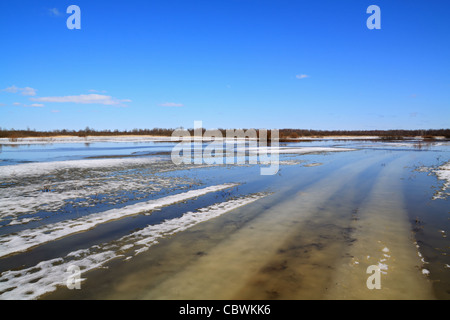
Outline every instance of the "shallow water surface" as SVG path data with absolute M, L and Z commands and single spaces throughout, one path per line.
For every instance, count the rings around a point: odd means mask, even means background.
M 41 146 L 3 146 L 2 158 L 0 196 L 3 206 L 0 217 L 0 299 L 450 299 L 449 220 L 450 206 L 446 196 L 435 197 L 443 191 L 444 181 L 438 179 L 433 171 L 450 160 L 450 145 L 446 142 L 423 145 L 416 142 L 391 143 L 387 142 L 325 140 L 287 144 L 296 147 L 327 147 L 350 148 L 354 151 L 280 154 L 280 171 L 275 175 L 261 176 L 260 165 L 174 165 L 168 156 L 173 143 L 111 143 L 64 145 L 65 151 L 57 144 Z M 368 266 L 377 266 L 380 272 L 381 289 L 368 289 Z M 69 266 L 76 266 L 81 272 L 80 290 L 69 290 L 65 284 L 72 280 Z

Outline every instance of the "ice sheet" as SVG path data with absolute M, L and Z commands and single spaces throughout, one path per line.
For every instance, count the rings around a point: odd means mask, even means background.
M 450 194 L 449 190 L 450 188 L 450 162 L 446 163 L 435 170 L 434 171 L 438 179 L 445 181 L 440 191 L 437 192 L 434 198 L 435 199 L 446 199 Z
M 78 207 L 86 207 L 103 203 L 113 204 L 123 201 L 123 192 L 129 192 L 145 194 L 151 194 L 160 191 L 164 188 L 177 188 L 181 185 L 194 183 L 191 180 L 174 176 L 169 177 L 152 174 L 155 170 L 149 168 L 129 169 L 124 169 L 119 173 L 91 171 L 83 178 L 75 172 L 68 172 L 56 178 L 38 177 L 31 179 L 16 181 L 16 183 L 24 184 L 0 189 L 0 220 L 7 219 L 15 219 L 17 223 L 21 221 L 16 218 L 25 214 L 33 214 L 40 211 L 52 212 L 59 210 L 68 204 Z M 22 223 L 28 222 L 24 219 Z
M 60 136 L 58 137 L 35 137 L 11 139 L 7 138 L 0 138 L 0 144 L 7 145 L 18 145 L 41 144 L 50 144 L 81 143 L 108 142 L 117 143 L 127 142 L 136 143 L 143 142 L 166 141 L 170 141 L 172 137 L 152 136 L 89 136 L 85 137 L 67 136 Z
M 36 246 L 68 236 L 77 233 L 89 230 L 100 224 L 149 211 L 212 192 L 218 191 L 236 186 L 238 184 L 231 183 L 212 186 L 195 190 L 191 190 L 183 193 L 172 195 L 158 199 L 138 203 L 121 208 L 108 210 L 103 212 L 96 213 L 76 219 L 68 220 L 56 223 L 22 231 L 15 234 L 7 235 L 0 237 L 0 257 L 19 252 L 25 251 Z
M 111 167 L 121 167 L 133 165 L 145 165 L 154 163 L 161 159 L 157 157 L 150 158 L 136 158 L 114 159 L 101 159 L 79 160 L 56 161 L 52 162 L 46 162 L 26 163 L 14 165 L 0 166 L 0 179 L 7 179 L 49 174 L 54 172 L 72 169 L 99 169 Z
M 224 214 L 237 208 L 252 203 L 268 194 L 254 194 L 220 203 L 203 208 L 195 212 L 187 212 L 182 217 L 164 221 L 160 224 L 148 226 L 120 239 L 114 244 L 96 245 L 88 249 L 77 250 L 63 257 L 41 262 L 35 266 L 21 270 L 3 272 L 0 276 L 0 299 L 6 300 L 11 299 L 35 299 L 44 294 L 56 290 L 58 286 L 65 286 L 70 276 L 68 270 L 72 265 L 80 269 L 82 282 L 85 272 L 101 267 L 110 260 L 123 256 L 125 261 L 129 261 L 133 255 L 126 256 L 125 250 L 137 254 L 145 251 L 158 242 L 158 239 L 172 235 Z
M 357 149 L 344 148 L 328 147 L 258 147 L 256 148 L 248 148 L 249 151 L 253 153 L 266 154 L 302 154 L 320 152 L 332 152 L 353 151 Z

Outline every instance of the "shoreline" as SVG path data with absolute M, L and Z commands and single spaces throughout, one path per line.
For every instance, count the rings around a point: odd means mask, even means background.
M 96 135 L 83 137 L 77 136 L 71 136 L 60 135 L 56 136 L 25 137 L 17 138 L 0 138 L 0 145 L 42 144 L 53 143 L 83 143 L 106 142 L 177 142 L 186 141 L 187 137 L 173 136 L 138 135 L 110 135 L 100 136 Z M 428 139 L 422 136 L 408 137 L 396 137 L 391 139 L 380 136 L 325 136 L 319 137 L 279 138 L 278 142 L 299 142 L 310 141 L 333 140 L 365 140 L 388 141 L 448 141 L 445 137 L 441 136 Z M 202 137 L 201 141 L 224 141 L 231 139 L 226 137 L 216 138 Z M 231 138 L 238 140 L 259 140 L 247 137 L 240 138 Z M 194 136 L 189 141 L 196 141 L 201 140 Z

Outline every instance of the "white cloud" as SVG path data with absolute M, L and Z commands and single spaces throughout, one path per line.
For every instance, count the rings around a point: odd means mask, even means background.
M 60 16 L 63 14 L 56 8 L 53 8 L 49 9 L 50 16 L 51 15 L 56 16 Z
M 19 88 L 13 85 L 13 86 L 8 87 L 2 90 L 3 91 L 11 93 L 17 93 L 19 89 Z
M 164 102 L 166 103 L 159 104 L 159 106 L 168 107 L 183 107 L 184 105 L 180 103 L 168 102 Z
M 2 91 L 10 93 L 16 93 L 20 92 L 22 96 L 35 96 L 37 90 L 33 88 L 30 87 L 20 88 L 14 85 L 11 86 L 6 88 L 0 91 Z
M 96 104 L 122 106 L 124 102 L 131 102 L 131 99 L 119 99 L 109 96 L 97 94 L 81 94 L 83 95 L 67 96 L 61 96 L 33 98 L 30 98 L 30 100 L 38 102 L 66 103 L 87 104 Z
M 0 107 L 5 106 L 7 105 L 3 103 L 0 103 Z
M 24 104 L 16 102 L 12 104 L 15 106 L 30 107 L 40 107 L 38 108 L 44 107 L 44 104 L 36 104 L 38 103 L 32 104 Z
M 296 75 L 296 78 L 299 79 L 304 79 L 310 77 L 308 75 L 304 74 L 300 74 Z
M 24 87 L 26 88 L 19 89 L 21 90 L 21 94 L 24 96 L 35 96 L 37 90 L 29 87 Z

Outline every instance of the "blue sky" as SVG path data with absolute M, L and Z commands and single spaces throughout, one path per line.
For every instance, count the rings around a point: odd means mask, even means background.
M 385 1 L 373 0 L 369 1 L 199 0 L 103 1 L 99 0 L 39 1 L 3 0 L 0 4 L 0 128 L 49 130 L 60 129 L 113 129 L 193 127 L 195 120 L 201 120 L 206 128 L 246 128 L 361 129 L 425 129 L 450 128 L 450 3 L 446 1 Z M 370 30 L 366 27 L 367 9 L 373 3 L 381 8 L 381 30 Z M 69 15 L 65 10 L 73 3 L 81 8 L 81 30 L 69 30 L 66 25 Z

